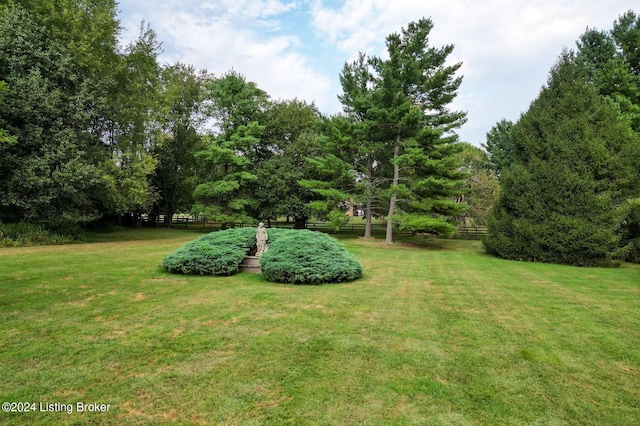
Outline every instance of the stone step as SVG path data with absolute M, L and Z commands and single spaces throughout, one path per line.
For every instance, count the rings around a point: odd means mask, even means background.
M 262 273 L 260 266 L 259 257 L 255 256 L 246 256 L 241 263 L 239 267 L 239 271 L 241 272 L 258 273 Z

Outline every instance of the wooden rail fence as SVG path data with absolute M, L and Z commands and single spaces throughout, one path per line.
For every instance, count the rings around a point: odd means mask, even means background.
M 205 219 L 186 216 L 174 216 L 172 223 L 172 227 L 181 228 L 196 228 L 216 230 L 222 228 L 223 224 L 219 222 L 213 222 Z M 460 239 L 481 239 L 488 234 L 486 226 L 459 226 L 456 231 L 453 238 Z M 341 227 L 337 234 L 364 234 L 365 224 L 354 223 L 350 223 Z M 333 229 L 329 224 L 322 222 L 307 222 L 306 229 L 330 233 L 335 233 Z M 164 222 L 164 216 L 157 216 L 154 221 L 150 221 L 148 217 L 143 217 L 143 223 L 148 226 L 163 226 Z M 285 222 L 271 221 L 270 227 L 292 229 L 294 228 L 294 222 Z M 386 231 L 386 225 L 380 224 L 372 224 L 372 234 L 377 235 L 383 235 Z M 229 226 L 232 227 L 249 227 L 256 225 L 252 223 L 236 223 Z M 408 231 L 400 232 L 396 230 L 395 232 L 406 235 L 412 234 Z
M 488 230 L 486 226 L 459 226 L 453 238 L 462 239 L 481 239 L 488 235 Z
M 210 229 L 214 230 L 222 228 L 223 224 L 218 222 L 209 221 L 205 219 L 186 216 L 174 216 L 171 226 L 177 228 L 193 228 Z M 342 234 L 356 234 L 360 233 L 364 234 L 365 224 L 351 223 L 342 226 L 337 233 Z M 306 229 L 330 233 L 334 233 L 333 229 L 328 223 L 322 222 L 306 222 Z M 142 220 L 145 226 L 164 226 L 164 217 L 161 215 L 156 217 L 152 222 L 149 218 L 143 216 Z M 288 222 L 271 221 L 269 225 L 272 228 L 277 228 L 294 229 L 294 221 Z M 384 234 L 387 226 L 379 224 L 372 224 L 372 234 Z M 228 227 L 247 227 L 256 226 L 255 223 L 236 223 L 232 224 L 227 224 Z

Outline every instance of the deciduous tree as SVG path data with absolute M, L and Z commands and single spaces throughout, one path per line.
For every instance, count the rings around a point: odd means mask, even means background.
M 157 162 L 151 153 L 154 131 L 158 123 L 156 113 L 159 109 L 160 67 L 158 63 L 158 57 L 161 52 L 161 45 L 154 30 L 142 21 L 138 39 L 128 45 L 122 55 L 114 74 L 116 85 L 108 101 L 109 109 L 107 114 L 104 138 L 107 155 L 102 164 L 106 189 L 102 194 L 102 209 L 105 215 L 114 216 L 118 222 L 124 215 L 136 216 L 150 209 L 158 195 L 151 181 Z
M 15 136 L 11 136 L 5 129 L 0 128 L 0 144 L 11 144 L 16 142 L 16 140 Z M 4 94 L 7 90 L 6 82 L 2 81 L 0 81 L 0 105 L 1 105 Z
M 164 215 L 164 225 L 170 227 L 174 214 L 181 211 L 186 212 L 190 210 L 193 204 L 193 192 L 195 188 L 196 166 L 195 153 L 201 150 L 202 138 L 198 131 L 203 121 L 202 108 L 202 89 L 211 77 L 205 72 L 197 73 L 193 66 L 178 63 L 164 67 L 161 73 L 160 106 L 158 113 L 158 127 L 151 151 L 157 163 L 152 183 L 159 193 L 154 208 L 154 213 Z
M 320 115 L 315 105 L 295 99 L 271 102 L 264 111 L 261 120 L 265 126 L 261 146 L 260 155 L 255 164 L 258 178 L 255 194 L 258 204 L 255 214 L 266 221 L 280 216 L 293 217 L 297 228 L 304 228 L 311 212 L 307 204 L 315 198 L 313 192 L 299 185 L 300 179 L 315 177 L 315 172 L 305 159 L 310 156 L 315 156 L 325 152 L 318 136 L 318 126 Z
M 486 225 L 490 210 L 497 199 L 499 192 L 499 183 L 496 175 L 492 168 L 487 153 L 481 149 L 468 143 L 462 143 L 463 149 L 459 152 L 458 156 L 463 168 L 468 174 L 465 183 L 466 193 L 458 199 L 469 207 L 463 214 L 461 219 L 474 225 Z
M 13 222 L 22 221 L 41 223 L 54 227 L 69 226 L 93 220 L 99 216 L 93 198 L 100 184 L 100 171 L 90 154 L 93 149 L 87 123 L 93 111 L 85 109 L 84 100 L 91 98 L 89 78 L 76 72 L 74 58 L 66 45 L 51 37 L 47 29 L 41 25 L 33 14 L 18 5 L 4 5 L 0 11 L 0 73 L 8 84 L 8 91 L 0 108 L 0 127 L 16 138 L 14 143 L 0 143 L 0 219 Z

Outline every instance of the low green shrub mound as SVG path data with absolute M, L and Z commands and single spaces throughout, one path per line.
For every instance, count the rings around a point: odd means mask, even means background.
M 240 264 L 255 241 L 255 228 L 235 228 L 223 231 L 212 232 L 184 245 L 165 258 L 163 262 L 163 267 L 170 272 L 192 275 L 231 275 L 238 272 Z
M 288 229 L 278 228 L 267 228 L 269 247 L 281 238 L 281 237 L 295 235 L 301 231 L 299 230 Z
M 256 243 L 255 235 L 256 231 L 256 228 L 249 228 L 246 227 L 242 228 L 234 228 L 220 231 L 212 232 L 201 237 L 193 241 L 199 241 L 197 240 L 205 241 L 212 244 L 228 244 L 245 248 L 249 248 Z
M 269 249 L 259 258 L 264 277 L 270 281 L 286 283 L 303 284 L 337 283 L 355 280 L 362 277 L 362 265 L 334 238 L 318 232 L 271 228 L 267 230 L 269 238 Z M 238 272 L 240 263 L 255 243 L 255 228 L 237 228 L 211 233 L 203 236 L 184 245 L 164 259 L 163 267 L 170 272 L 194 275 L 231 275 Z
M 362 277 L 362 265 L 335 239 L 325 234 L 304 230 L 293 231 L 287 230 L 276 230 L 276 233 L 269 233 L 270 244 L 268 250 L 260 258 L 262 272 L 266 280 L 285 283 L 304 284 L 337 283 L 355 280 Z
M 200 242 L 183 247 L 178 250 L 164 260 L 164 267 L 170 272 L 187 274 L 192 275 L 231 275 L 238 272 L 239 266 L 246 254 L 246 249 L 229 244 L 213 245 L 203 241 Z

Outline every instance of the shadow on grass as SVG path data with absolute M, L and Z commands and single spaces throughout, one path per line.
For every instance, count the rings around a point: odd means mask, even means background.
M 369 240 L 377 246 L 398 247 L 424 249 L 429 250 L 463 252 L 478 254 L 485 254 L 481 241 L 473 240 L 444 239 L 433 236 L 427 236 L 419 235 L 417 236 L 403 235 L 398 236 L 393 244 L 385 244 L 384 238 L 380 239 L 376 238 Z M 362 241 L 367 241 L 366 239 L 358 238 Z
M 207 230 L 197 229 L 151 228 L 119 228 L 110 232 L 93 232 L 87 234 L 87 242 L 92 243 L 104 243 L 153 240 L 163 240 L 169 238 L 174 238 L 178 236 L 191 236 L 195 239 L 208 232 Z

